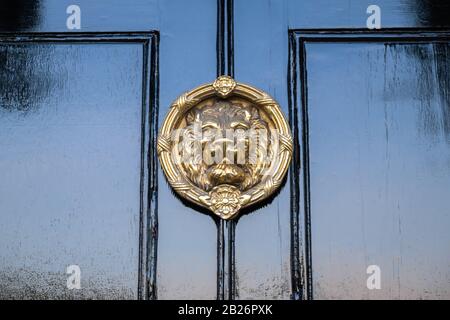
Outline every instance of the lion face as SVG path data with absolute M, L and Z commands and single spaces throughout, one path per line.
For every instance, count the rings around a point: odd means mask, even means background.
M 183 150 L 197 150 L 196 154 L 181 164 L 190 180 L 204 190 L 208 191 L 219 185 L 233 185 L 242 191 L 247 189 L 259 182 L 261 178 L 260 174 L 269 164 L 264 161 L 270 138 L 260 138 L 261 132 L 269 135 L 268 125 L 261 117 L 257 108 L 253 106 L 245 106 L 227 101 L 220 100 L 198 109 L 193 109 L 185 116 L 186 132 L 182 145 Z

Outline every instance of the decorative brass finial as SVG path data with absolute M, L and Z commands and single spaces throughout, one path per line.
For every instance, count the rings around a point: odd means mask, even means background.
M 213 86 L 215 90 L 218 95 L 224 98 L 228 96 L 235 88 L 236 87 L 236 83 L 234 79 L 232 77 L 228 76 L 220 76 L 214 81 Z
M 278 104 L 266 93 L 248 85 L 237 83 L 230 76 L 221 76 L 211 84 L 206 84 L 180 96 L 172 105 L 162 125 L 158 139 L 158 154 L 162 168 L 171 187 L 183 198 L 207 208 L 223 219 L 231 219 L 237 216 L 240 209 L 264 200 L 274 193 L 280 186 L 290 164 L 292 153 L 292 139 L 288 123 L 284 117 Z

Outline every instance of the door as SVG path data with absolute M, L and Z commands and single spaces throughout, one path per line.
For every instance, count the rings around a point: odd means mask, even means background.
M 30 4 L 24 0 L 0 7 L 0 299 L 421 299 L 450 298 L 449 248 L 450 204 L 447 195 L 450 183 L 449 5 L 438 1 L 378 1 L 382 29 L 368 29 L 366 23 L 377 11 L 368 10 L 371 1 L 229 0 L 197 0 L 69 1 L 43 0 Z M 184 92 L 213 81 L 222 74 L 265 91 L 277 101 L 289 121 L 294 143 L 293 160 L 286 180 L 272 197 L 241 213 L 237 218 L 227 222 L 178 198 L 160 168 L 156 147 L 158 132 L 172 102 Z

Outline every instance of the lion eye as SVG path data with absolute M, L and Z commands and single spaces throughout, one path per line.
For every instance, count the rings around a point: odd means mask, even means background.
M 217 128 L 210 126 L 203 128 L 203 135 L 207 137 L 210 137 L 215 135 L 217 131 Z
M 232 123 L 231 126 L 233 129 L 238 130 L 247 130 L 248 128 L 248 126 L 242 123 Z

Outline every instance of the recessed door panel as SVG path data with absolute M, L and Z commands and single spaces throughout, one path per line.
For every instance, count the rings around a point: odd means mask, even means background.
M 31 43 L 1 43 L 0 48 L 0 214 L 0 298 L 58 299 L 63 298 L 102 298 L 129 299 L 137 297 L 139 250 L 142 98 L 144 48 L 140 43 Z M 81 290 L 68 290 L 66 268 L 71 265 L 78 265 L 81 272 Z
M 313 287 L 315 299 L 363 298 L 414 299 L 450 298 L 450 261 L 448 250 L 450 239 L 447 227 L 450 223 L 448 190 L 450 190 L 450 110 L 449 88 L 450 47 L 447 41 L 424 43 L 384 42 L 370 43 L 305 43 L 308 97 L 310 179 Z M 366 281 L 369 276 L 365 270 L 371 265 L 378 265 L 381 271 L 381 290 L 368 290 Z

